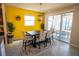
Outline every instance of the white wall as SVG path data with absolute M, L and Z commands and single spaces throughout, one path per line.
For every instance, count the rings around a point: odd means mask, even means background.
M 72 27 L 71 40 L 70 41 L 71 45 L 78 47 L 79 47 L 79 8 L 78 8 L 74 11 L 74 15 Z
M 46 13 L 45 16 L 45 27 L 47 30 L 47 22 L 48 18 L 47 20 L 48 16 L 59 14 L 60 14 L 73 11 L 74 15 L 73 16 L 73 21 L 72 25 L 71 34 L 70 44 L 77 47 L 79 46 L 79 5 L 75 5 L 75 6 L 68 7 L 55 10 L 56 11 L 48 10 L 50 11 Z

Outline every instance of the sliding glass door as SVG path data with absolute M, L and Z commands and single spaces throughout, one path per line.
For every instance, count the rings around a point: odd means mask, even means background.
M 60 34 L 60 25 L 61 19 L 61 15 L 57 15 L 53 16 L 49 16 L 48 21 L 48 30 L 51 30 L 49 29 L 54 28 L 55 29 L 54 38 L 59 40 Z
M 55 15 L 54 17 L 53 15 L 53 20 L 52 27 L 55 29 L 54 38 L 59 40 L 60 38 L 60 29 L 61 19 L 61 15 Z
M 60 40 L 64 41 L 69 43 L 70 41 L 70 37 L 72 25 L 73 15 L 73 13 L 66 13 L 62 15 L 62 19 L 61 32 L 61 36 L 60 34 L 61 38 Z
M 60 15 L 50 16 L 48 19 L 48 30 L 50 30 L 50 28 L 54 28 L 55 32 L 54 35 L 54 39 L 61 40 L 65 42 L 68 42 L 69 44 L 70 40 L 69 41 L 70 37 L 71 29 L 72 25 L 73 13 L 67 13 Z

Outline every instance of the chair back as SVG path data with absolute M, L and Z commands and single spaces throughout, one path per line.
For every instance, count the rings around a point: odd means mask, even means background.
M 46 39 L 46 31 L 40 31 L 40 36 L 39 40 L 42 41 Z
M 27 34 L 29 33 L 27 33 L 23 31 L 22 30 L 23 40 L 26 40 L 24 41 L 28 40 L 27 41 L 30 40 L 31 40 L 31 36 L 29 35 Z
M 47 37 L 45 38 L 50 38 L 53 34 L 53 32 L 54 31 L 51 30 L 47 31 Z
M 33 39 L 30 35 L 29 36 L 27 32 L 25 35 L 25 40 L 27 40 L 28 41 Z
M 47 31 L 47 37 L 45 38 L 49 38 L 51 33 L 50 31 Z

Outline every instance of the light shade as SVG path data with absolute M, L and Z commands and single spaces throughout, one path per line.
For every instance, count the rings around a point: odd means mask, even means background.
M 43 16 L 42 18 L 43 15 L 38 15 L 38 21 L 42 21 L 43 20 Z

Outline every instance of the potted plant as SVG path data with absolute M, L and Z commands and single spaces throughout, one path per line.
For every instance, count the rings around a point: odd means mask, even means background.
M 12 43 L 13 34 L 11 33 L 13 32 L 15 28 L 13 24 L 9 22 L 7 24 L 8 36 L 7 34 L 8 39 L 8 43 Z
M 41 29 L 44 30 L 44 23 L 41 24 Z

